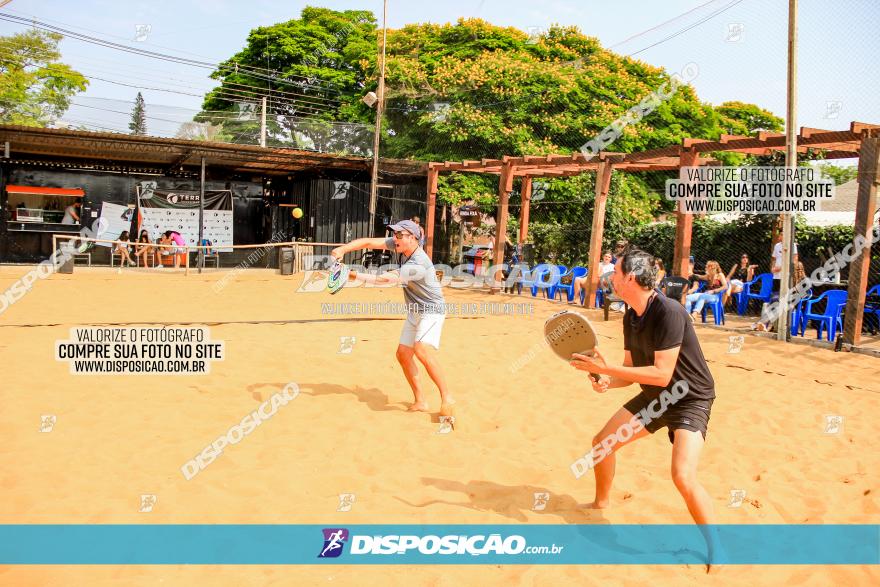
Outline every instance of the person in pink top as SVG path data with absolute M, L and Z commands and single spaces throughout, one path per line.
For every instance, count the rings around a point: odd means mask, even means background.
M 164 234 L 166 238 L 171 240 L 177 247 L 171 249 L 171 252 L 174 256 L 174 267 L 179 269 L 180 263 L 180 254 L 185 253 L 186 251 L 186 243 L 181 234 L 175 231 L 166 231 Z

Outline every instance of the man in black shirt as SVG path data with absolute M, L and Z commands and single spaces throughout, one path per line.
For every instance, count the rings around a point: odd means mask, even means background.
M 575 355 L 571 363 L 575 368 L 601 376 L 598 382 L 590 378 L 594 390 L 601 394 L 611 388 L 626 387 L 634 383 L 640 384 L 641 391 L 617 411 L 593 439 L 593 450 L 578 461 L 586 464 L 580 472 L 593 468 L 596 480 L 596 497 L 590 508 L 603 508 L 608 506 L 615 469 L 615 452 L 627 444 L 665 427 L 672 445 L 672 479 L 685 501 L 694 521 L 702 527 L 713 523 L 714 516 L 711 498 L 697 479 L 697 465 L 705 439 L 712 404 L 715 398 L 714 383 L 689 316 L 680 303 L 661 294 L 653 288 L 656 279 L 653 256 L 631 247 L 617 262 L 612 280 L 615 292 L 630 306 L 623 319 L 625 359 L 622 366 L 609 365 L 597 349 L 594 356 Z M 713 543 L 707 538 L 712 562 Z

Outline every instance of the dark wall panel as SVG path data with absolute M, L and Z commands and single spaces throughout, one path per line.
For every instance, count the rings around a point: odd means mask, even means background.
M 102 202 L 109 202 L 123 205 L 136 204 L 137 196 L 136 185 L 143 180 L 156 181 L 160 190 L 199 190 L 200 184 L 198 179 L 132 175 L 90 171 L 78 171 L 17 167 L 9 170 L 6 183 L 33 186 L 83 189 L 85 193 L 81 215 L 86 225 L 94 222 L 90 212 L 100 213 Z M 206 179 L 205 186 L 207 190 L 231 189 L 233 193 L 234 235 L 234 244 L 252 244 L 264 242 L 262 183 L 250 181 L 232 181 L 217 177 Z M 47 258 L 51 251 L 51 237 L 44 235 L 14 231 L 9 231 L 6 236 L 5 253 L 0 262 L 35 262 Z M 18 203 L 13 195 L 10 202 L 13 207 Z

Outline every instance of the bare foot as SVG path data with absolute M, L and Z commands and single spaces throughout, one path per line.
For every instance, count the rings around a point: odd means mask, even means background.
M 442 403 L 441 404 L 439 415 L 442 416 L 455 416 L 454 412 L 455 400 L 451 399 L 447 401 Z
M 608 507 L 611 501 L 607 500 L 602 501 L 594 500 L 595 501 L 580 506 L 585 509 L 603 509 Z
M 425 412 L 429 411 L 429 407 L 427 402 L 414 402 L 406 411 L 413 412 Z

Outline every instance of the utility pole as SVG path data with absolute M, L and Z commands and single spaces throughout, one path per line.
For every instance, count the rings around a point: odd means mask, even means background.
M 266 119 L 267 99 L 266 95 L 262 97 L 261 112 L 261 132 L 260 147 L 266 147 Z
M 787 93 L 786 133 L 786 159 L 785 164 L 787 169 L 795 169 L 797 165 L 797 129 L 796 125 L 797 89 L 797 0 L 789 0 L 788 44 Z M 794 228 L 794 214 L 783 214 L 782 258 L 781 263 L 779 305 L 780 311 L 777 329 L 777 340 L 786 341 L 790 339 L 790 333 L 788 295 L 793 274 Z M 786 191 L 791 181 L 786 179 Z
M 200 187 L 199 210 L 199 221 L 198 242 L 199 248 L 197 249 L 198 253 L 198 273 L 201 273 L 204 266 L 204 256 L 205 250 L 201 248 L 204 238 L 204 212 L 205 190 L 205 157 L 202 155 L 201 160 Z
M 371 237 L 375 228 L 375 222 L 378 194 L 378 176 L 379 154 L 381 131 L 381 124 L 384 107 L 385 61 L 387 30 L 386 18 L 387 14 L 387 0 L 383 0 L 383 24 L 381 50 L 379 56 L 380 71 L 378 84 L 376 118 L 373 148 L 373 159 L 370 198 L 370 221 L 369 230 Z

